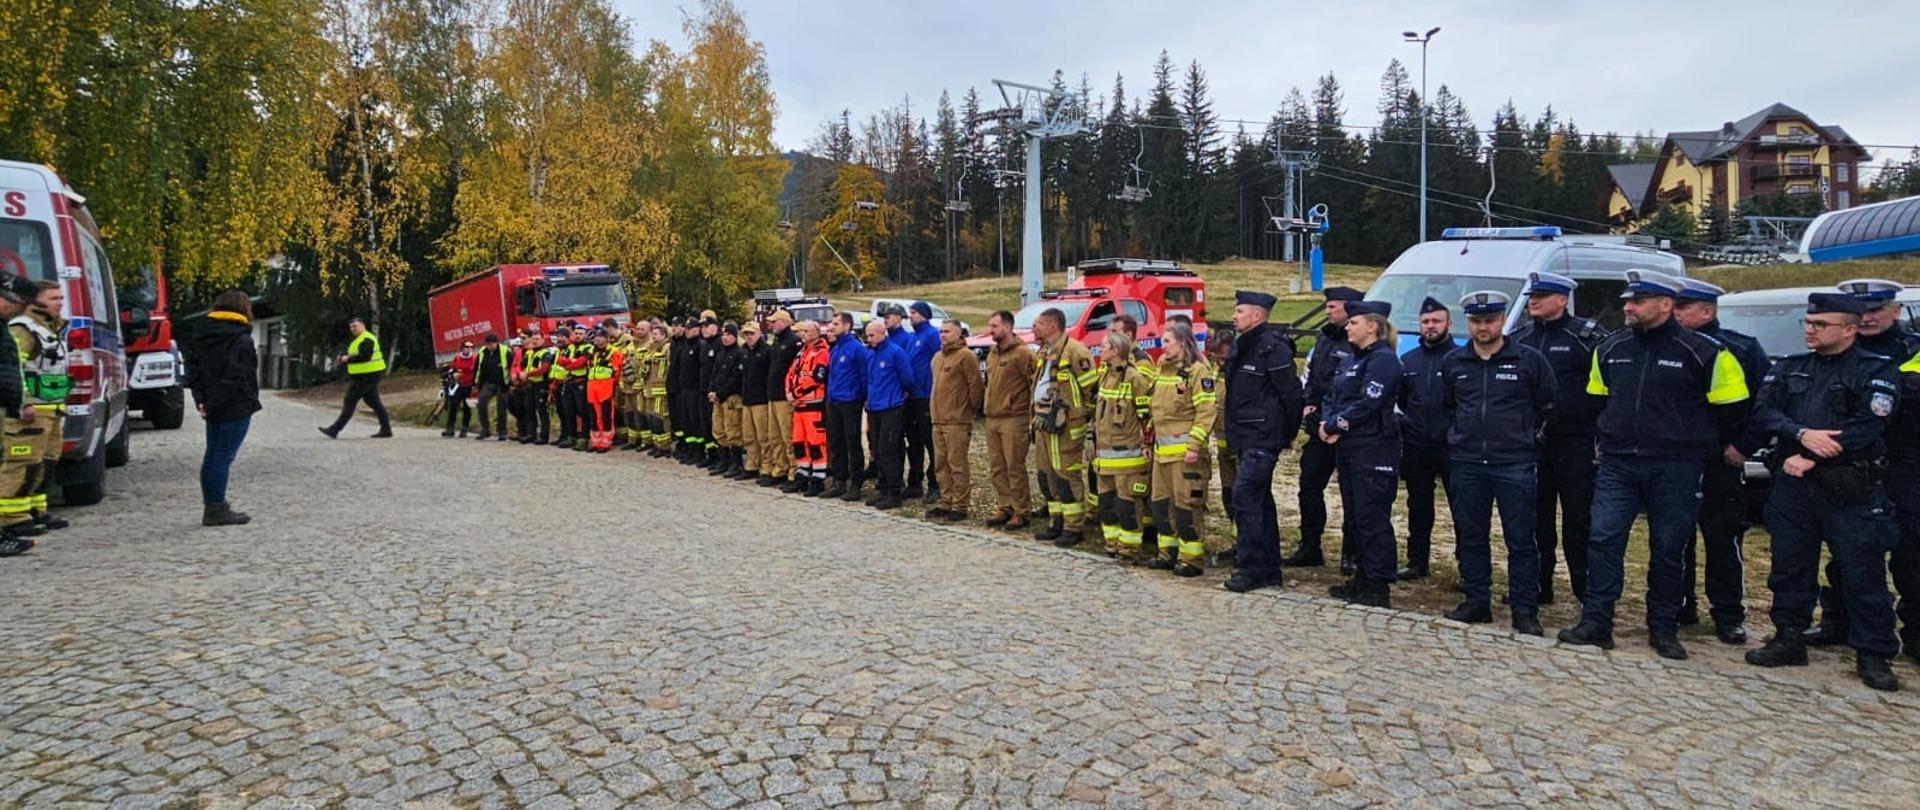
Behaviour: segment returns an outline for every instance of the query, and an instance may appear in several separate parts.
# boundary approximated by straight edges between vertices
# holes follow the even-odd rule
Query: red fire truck
[[[503,264],[437,287],[429,292],[429,313],[436,364],[445,364],[468,339],[478,345],[487,334],[495,334],[504,342],[524,327],[533,326],[547,333],[565,321],[596,324],[610,317],[623,324],[631,320],[627,295],[620,277],[605,265],[591,264]]]
[[[1131,315],[1139,324],[1138,345],[1157,360],[1161,351],[1162,339],[1168,316],[1183,315],[1192,320],[1197,338],[1204,344],[1207,329],[1205,283],[1198,275],[1169,260],[1101,259],[1080,262],[1067,289],[1043,292],[1041,300],[1014,312],[1015,332],[1030,345],[1035,343],[1031,329],[1037,315],[1050,308],[1058,308],[1066,318],[1067,334],[1097,352],[1113,319],[1119,314]],[[982,356],[992,346],[992,338],[984,329],[968,340],[969,347]]]
[[[167,302],[167,288],[164,276],[147,267],[140,269],[138,281],[120,289],[119,305],[129,377],[129,410],[138,411],[158,430],[179,429],[183,424],[185,405],[183,385],[184,367],[182,357],[173,337]],[[146,327],[143,334],[139,325],[143,314]]]

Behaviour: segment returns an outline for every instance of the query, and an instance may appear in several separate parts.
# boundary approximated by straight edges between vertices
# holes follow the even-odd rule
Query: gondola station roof
[[[1802,250],[1812,262],[1826,262],[1920,251],[1920,195],[1821,214],[1808,228],[1802,240]]]

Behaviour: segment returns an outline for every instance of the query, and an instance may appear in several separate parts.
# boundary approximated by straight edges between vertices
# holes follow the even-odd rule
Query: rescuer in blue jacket
[[[932,459],[934,450],[931,405],[933,382],[933,359],[941,350],[940,330],[930,323],[932,308],[926,301],[915,301],[907,307],[903,329],[909,335],[906,344],[901,347],[908,357],[908,369],[912,378],[907,401],[905,436],[908,474],[902,498],[924,498],[930,505],[938,500],[938,485],[931,471],[936,469]]]
[[[869,352],[855,328],[850,313],[840,313],[826,325],[831,342],[826,390],[826,422],[829,475],[834,481],[821,497],[838,497],[846,501],[859,501],[863,490],[865,456],[861,440],[864,403],[867,394],[866,375]]]
[[[1395,578],[1396,545],[1391,524],[1392,504],[1397,493],[1398,465],[1401,447],[1398,421],[1394,413],[1403,369],[1395,352],[1396,334],[1388,318],[1392,307],[1387,302],[1359,301],[1347,304],[1347,337],[1355,352],[1335,376],[1320,409],[1319,439],[1334,448],[1343,506],[1343,559],[1355,560],[1358,571],[1349,581],[1329,588],[1330,594],[1351,603],[1377,607],[1390,607],[1390,586]]]
[[[1686,545],[1691,541],[1699,509],[1698,495],[1706,464],[1719,458],[1747,411],[1750,395],[1737,359],[1718,342],[1680,327],[1671,315],[1682,281],[1654,271],[1629,270],[1624,309],[1630,329],[1611,335],[1596,349],[1586,391],[1606,399],[1597,422],[1601,458],[1596,474],[1587,591],[1580,623],[1557,634],[1561,642],[1611,649],[1614,607],[1623,587],[1623,564],[1630,530],[1639,512],[1648,513],[1649,563],[1646,619],[1652,648],[1663,658],[1684,659],[1688,654],[1676,637]]]
[[[1443,359],[1439,397],[1449,416],[1447,439],[1450,478],[1449,501],[1453,518],[1463,602],[1445,614],[1447,618],[1468,623],[1492,622],[1490,537],[1493,512],[1497,504],[1508,558],[1508,601],[1513,629],[1529,635],[1544,635],[1537,616],[1539,550],[1534,539],[1537,486],[1537,433],[1556,404],[1555,372],[1543,354],[1501,334],[1511,298],[1499,291],[1479,291],[1467,295],[1458,303],[1468,320],[1470,343]]]
[[[1436,486],[1448,487],[1447,412],[1440,398],[1442,360],[1456,348],[1451,330],[1451,314],[1446,305],[1428,296],[1420,307],[1418,344],[1400,356],[1403,376],[1398,405],[1401,415],[1402,450],[1399,470],[1407,491],[1408,527],[1406,566],[1396,573],[1399,580],[1425,578],[1429,572],[1431,537],[1435,519],[1434,494]]]
[[[887,326],[878,320],[867,324],[866,333],[870,349],[866,376],[867,390],[865,406],[878,475],[877,493],[867,504],[881,510],[890,510],[902,506],[902,433],[905,427],[905,408],[913,383],[908,356],[899,344],[889,339]]]

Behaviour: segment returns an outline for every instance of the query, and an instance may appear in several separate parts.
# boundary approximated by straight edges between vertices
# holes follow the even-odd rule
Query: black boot
[[[1808,665],[1807,645],[1805,644],[1802,631],[1795,629],[1781,629],[1759,649],[1750,651],[1745,654],[1746,663],[1762,667],[1803,666]]]
[[[779,484],[779,490],[783,493],[789,494],[804,493],[809,489],[809,482],[813,479],[793,478]]]
[[[1512,617],[1511,623],[1513,628],[1517,633],[1539,637],[1544,636],[1544,632],[1536,614],[1529,612],[1515,612]]]
[[[33,512],[32,517],[32,523],[42,529],[52,531],[66,528],[71,525],[69,521],[45,512]]]
[[[1409,565],[1400,569],[1396,574],[1396,580],[1405,581],[1425,578],[1429,576],[1430,571],[1427,565],[1415,565],[1410,563]]]
[[[228,503],[206,504],[203,513],[203,526],[214,526],[243,525],[250,522],[250,517],[246,514],[234,511]]]
[[[1281,587],[1283,583],[1280,575],[1266,576],[1258,575],[1244,569],[1237,569],[1222,586],[1226,590],[1237,593],[1246,593],[1257,589],[1269,587]]]
[[[1351,600],[1351,604],[1373,607],[1391,608],[1390,593],[1390,585],[1386,582],[1373,582],[1369,581],[1362,586]]]
[[[845,492],[839,498],[844,502],[857,503],[863,501],[864,481],[856,481],[849,485]]]
[[[1035,539],[1042,541],[1053,541],[1065,535],[1064,526],[1064,519],[1059,516],[1053,516],[1048,525],[1035,532]]]
[[[1490,605],[1478,602],[1463,602],[1444,613],[1444,618],[1455,621],[1472,624],[1478,624],[1491,623],[1493,618]]]
[[[1689,656],[1683,645],[1678,641],[1677,636],[1669,634],[1651,635],[1648,644],[1660,657],[1672,660],[1686,660]]]
[[[1604,650],[1613,650],[1614,643],[1611,631],[1595,623],[1584,621],[1574,627],[1561,630],[1556,636],[1560,642],[1576,646],[1596,646]]]
[[[1363,581],[1357,576],[1351,576],[1342,582],[1329,587],[1328,592],[1329,596],[1346,601],[1351,602],[1355,596],[1364,585]]]
[[[1856,671],[1863,684],[1872,689],[1889,692],[1899,691],[1899,682],[1890,669],[1889,658],[1860,652],[1857,656]]]
[[[835,478],[830,485],[818,493],[809,493],[812,497],[825,498],[839,498],[845,494],[846,490],[845,482]]]
[[[1306,567],[1319,567],[1324,565],[1324,558],[1318,545],[1310,547],[1304,545],[1293,554],[1283,559],[1282,563],[1283,567],[1291,568]]]
[[[1837,623],[1828,624],[1824,622],[1803,633],[1802,638],[1807,647],[1824,647],[1845,644],[1848,636],[1848,629],[1846,625]]]

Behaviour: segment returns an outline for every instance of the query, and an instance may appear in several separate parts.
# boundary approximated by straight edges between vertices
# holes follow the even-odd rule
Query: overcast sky
[[[776,139],[781,148],[801,148],[825,119],[846,107],[858,118],[907,98],[928,118],[941,89],[959,96],[970,85],[987,94],[995,77],[1043,85],[1057,68],[1075,85],[1083,72],[1101,93],[1123,72],[1130,97],[1150,89],[1153,60],[1165,48],[1179,66],[1197,58],[1207,73],[1220,117],[1265,120],[1293,85],[1309,93],[1316,77],[1332,70],[1345,88],[1349,124],[1374,124],[1378,78],[1391,58],[1400,58],[1419,82],[1420,46],[1401,42],[1401,31],[1443,27],[1430,46],[1428,68],[1431,86],[1450,85],[1482,127],[1509,97],[1530,120],[1548,103],[1589,132],[1710,129],[1780,100],[1826,123],[1843,125],[1863,144],[1920,144],[1920,50],[1910,41],[1920,17],[1915,0],[1856,0],[1838,5],[1770,0],[1692,2],[1460,0],[1417,2],[1362,0],[1293,5],[1245,0],[1168,1],[1164,0],[979,0],[937,3],[914,0],[735,0],[755,37],[765,43],[779,105]],[[681,47],[680,16],[698,3],[667,0],[614,0],[640,41],[660,39]],[[1905,159],[1905,149],[1871,148],[1876,162]]]

